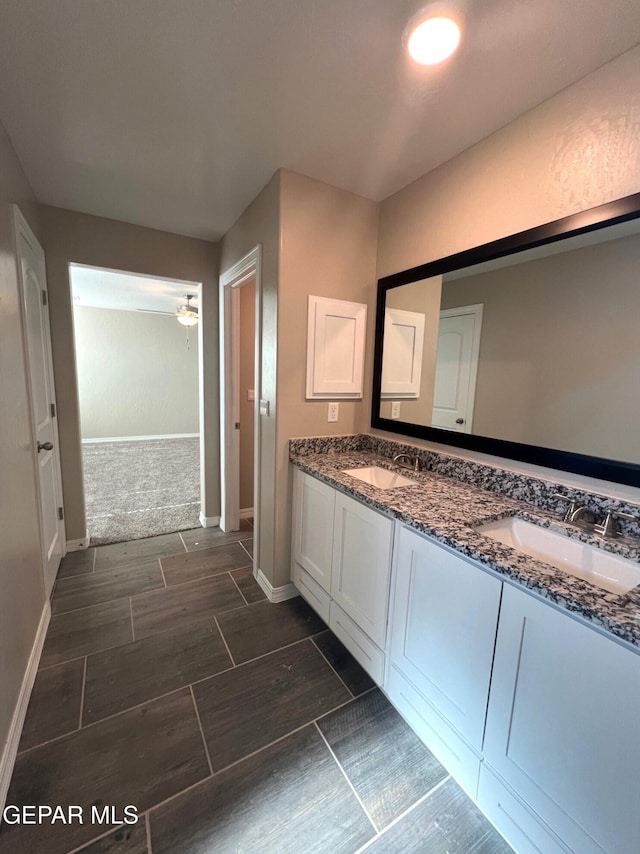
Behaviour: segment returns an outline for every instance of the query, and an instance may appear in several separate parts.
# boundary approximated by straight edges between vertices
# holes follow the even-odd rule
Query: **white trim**
[[[85,537],[66,541],[66,549],[65,553],[84,550],[89,548],[90,542],[90,535],[88,529],[87,529]]]
[[[120,436],[82,439],[82,444],[88,444],[114,442],[136,441],[157,440],[184,438],[199,438],[201,433],[177,433],[175,434],[158,434],[148,435],[126,436]]]
[[[248,519],[252,518],[254,515],[254,511],[253,507],[248,508],[240,509],[239,513],[239,517],[241,520]]]
[[[264,574],[259,568],[254,575],[257,582],[271,603],[276,603],[293,598],[299,595],[298,590],[292,582],[282,586],[274,588]]]
[[[238,324],[239,304],[239,287],[255,278],[255,334],[254,339],[255,355],[254,380],[254,511],[254,576],[258,573],[258,557],[260,553],[261,438],[262,356],[262,246],[258,244],[233,266],[220,275],[220,438],[221,512],[220,527],[224,531],[238,530],[240,521],[239,492],[239,436],[233,425],[239,418],[239,334],[232,334]]]
[[[36,635],[34,641],[16,705],[12,718],[6,743],[0,761],[0,817],[4,807],[14,766],[21,735],[34,682],[36,677],[39,663],[51,614],[51,608],[48,599],[44,605]]]
[[[202,527],[206,528],[215,527],[219,526],[220,522],[220,516],[207,517],[201,512],[199,515],[199,520]]]

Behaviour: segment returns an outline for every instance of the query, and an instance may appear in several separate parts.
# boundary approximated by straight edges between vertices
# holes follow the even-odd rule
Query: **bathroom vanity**
[[[464,461],[369,436],[291,441],[289,450],[294,469],[292,579],[298,590],[383,690],[408,723],[518,852],[627,852],[640,850],[640,599],[640,553],[631,540],[607,542],[564,522],[548,509],[554,485],[531,481],[507,489],[510,473],[497,492],[479,488],[465,480],[483,481],[478,471],[464,471]],[[582,566],[581,578],[493,538],[493,522],[519,518],[587,550],[586,564],[594,550],[614,553],[627,576],[612,591]],[[419,451],[424,472],[409,471],[392,463],[397,452]],[[371,467],[407,480],[387,486]],[[526,503],[509,496],[508,492],[534,497]]]

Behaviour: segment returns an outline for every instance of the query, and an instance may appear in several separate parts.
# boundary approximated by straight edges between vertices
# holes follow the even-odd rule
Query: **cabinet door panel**
[[[293,547],[293,559],[308,572],[311,577],[328,593],[330,588],[335,490],[322,482],[296,469],[294,496]]]
[[[605,851],[623,854],[640,850],[640,723],[640,657],[531,596],[506,586],[497,643],[484,750],[486,759],[571,849],[586,854]]]
[[[331,584],[331,596],[366,634],[383,650],[385,644],[393,528],[391,520],[346,496],[337,492],[335,506],[334,539]]]
[[[391,623],[391,661],[428,701],[433,704],[476,750],[481,750],[502,585],[499,580],[421,536],[405,528],[401,529],[395,580],[394,612]]]

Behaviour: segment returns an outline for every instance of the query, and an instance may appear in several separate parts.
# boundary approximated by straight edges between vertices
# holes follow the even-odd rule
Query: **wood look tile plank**
[[[57,582],[52,604],[52,614],[59,614],[130,596],[130,595],[164,587],[161,569],[157,558],[151,558],[128,566],[98,571],[89,574],[61,579]]]
[[[259,749],[349,700],[350,695],[338,678],[310,641],[302,642],[226,672],[193,686],[194,695],[214,772],[221,769]]]
[[[240,530],[233,532],[222,532],[219,527],[207,528],[198,528],[191,530],[180,532],[188,551],[192,551],[219,545],[233,543],[253,537],[253,530],[250,524],[245,520],[240,520]]]
[[[224,771],[151,813],[151,846],[154,854],[202,854],[206,852],[256,854],[329,854],[352,854],[374,834],[373,829],[314,726],[309,726]]]
[[[253,568],[250,566],[237,570],[235,570],[230,573],[245,599],[250,604],[261,601],[266,600],[266,596],[262,589],[255,579],[253,573]]]
[[[218,620],[222,632],[228,644],[235,662],[240,663],[325,630],[326,625],[307,604],[302,598],[297,597],[280,603],[258,603],[238,612],[221,615]]]
[[[108,569],[120,566],[127,566],[151,558],[156,558],[185,552],[185,548],[179,534],[173,533],[159,536],[96,547],[96,555],[95,570]]]
[[[84,670],[84,657],[42,670],[37,673],[30,699],[19,745],[19,751],[23,751],[57,737],[78,729]]]
[[[425,851],[431,854],[510,854],[511,849],[471,800],[450,777],[429,796],[409,812],[396,824],[365,848],[366,854],[420,854]]]
[[[167,586],[171,586],[195,580],[241,567],[250,566],[251,560],[241,546],[237,543],[227,544],[177,555],[161,559],[162,568]]]
[[[375,683],[332,632],[328,630],[314,637],[313,641],[353,694],[357,696],[375,687]]]
[[[131,641],[132,633],[129,599],[119,599],[80,610],[54,616],[51,619],[47,633],[40,662],[41,668]]]
[[[380,691],[372,691],[322,719],[318,725],[378,828],[382,829],[440,782],[448,776],[446,770],[421,742]]]
[[[245,602],[227,572],[188,583],[137,595],[132,597],[132,611],[136,640],[168,630],[187,626],[228,610],[245,606]]]
[[[145,816],[141,816],[138,823],[134,825],[121,827],[80,849],[76,854],[148,854]]]
[[[92,806],[114,805],[121,814],[124,805],[135,805],[140,813],[207,777],[209,769],[192,698],[188,688],[111,718],[20,755],[16,763],[7,802],[13,804],[79,805],[89,818]],[[96,826],[89,821],[83,824],[64,825],[59,823],[27,826],[1,824],[0,829],[0,854],[22,851],[34,854],[63,854],[96,837]]]
[[[61,562],[57,577],[58,580],[68,577],[90,573],[93,571],[94,564],[95,548],[90,548],[67,553]]]
[[[209,621],[189,625],[155,635],[112,649],[88,657],[83,712],[83,726],[220,672],[233,665],[213,618]]]

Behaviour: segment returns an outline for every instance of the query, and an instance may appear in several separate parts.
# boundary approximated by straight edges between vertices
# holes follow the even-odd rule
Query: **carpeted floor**
[[[199,523],[200,501],[199,438],[180,438],[96,443],[83,444],[83,454],[87,523],[92,545],[97,545],[138,539],[197,527]]]

